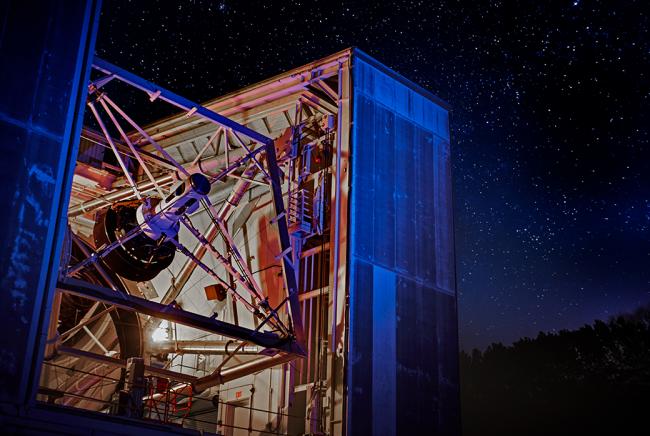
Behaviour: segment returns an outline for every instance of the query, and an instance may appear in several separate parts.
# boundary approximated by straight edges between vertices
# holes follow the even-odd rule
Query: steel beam
[[[174,93],[110,63],[96,56],[93,61],[93,68],[108,74],[114,75],[117,79],[146,92],[153,98],[158,98],[165,101],[186,111],[193,111],[193,113],[219,125],[229,128],[240,133],[261,144],[266,144],[271,139],[253,130],[217,113]]]
[[[126,164],[120,155],[120,153],[116,146],[101,117],[95,107],[93,102],[86,103],[87,104],[94,116],[102,131],[120,166],[129,185],[138,199],[140,199],[141,195],[132,176],[126,166]]]
[[[241,91],[234,96],[227,96],[221,99],[206,103],[207,107],[221,114],[239,122],[249,123],[255,120],[260,116],[266,116],[272,113],[281,113],[282,106],[292,107],[298,97],[308,86],[322,81],[336,75],[338,70],[338,64],[348,59],[349,54],[343,54],[332,58],[332,60],[320,66],[316,70],[310,69],[301,71],[295,70],[287,74],[285,78],[271,80],[254,85]],[[157,131],[151,136],[161,143],[168,143],[171,137],[173,142],[178,142],[177,138],[185,134],[190,130],[196,130],[204,133],[200,120],[187,120],[180,116],[159,123]],[[290,104],[285,99],[291,100]]]
[[[69,347],[59,347],[58,352],[59,354],[66,355],[82,359],[89,360],[105,364],[117,368],[126,368],[126,359],[119,359]],[[145,372],[154,375],[182,382],[191,383],[197,379],[197,377],[147,365],[145,365]]]
[[[253,343],[268,348],[272,348],[286,352],[302,354],[302,350],[289,338],[283,338],[272,332],[261,332],[238,326],[186,311],[171,305],[165,305],[127,294],[117,293],[110,289],[93,285],[77,279],[68,278],[58,282],[57,287],[60,291],[69,293],[93,300],[109,303],[123,309],[131,310],[158,318],[182,324],[202,330]]]
[[[274,141],[269,140],[265,145],[266,155],[268,170],[271,183],[271,189],[275,212],[277,218],[276,222],[281,248],[281,253],[293,253],[282,192],[282,187],[279,168],[278,168]],[[285,283],[287,287],[289,307],[295,336],[297,343],[302,347],[305,343],[304,333],[298,293],[299,291],[293,264],[293,255],[290,259],[287,254],[282,254],[282,260]]]

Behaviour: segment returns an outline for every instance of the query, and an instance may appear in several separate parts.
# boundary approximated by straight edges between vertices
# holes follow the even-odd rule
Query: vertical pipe
[[[338,278],[340,242],[340,220],[341,200],[340,196],[341,190],[341,184],[340,184],[342,132],[343,128],[342,111],[343,97],[342,93],[343,81],[343,66],[339,62],[338,77],[338,100],[337,104],[338,108],[337,119],[336,146],[335,193],[335,205],[334,250],[333,254],[334,258],[333,267],[335,270],[333,275],[332,294],[332,310],[330,352],[336,353],[336,329],[337,317],[338,295]]]
[[[350,56],[343,62],[339,60],[338,81],[338,96],[337,107],[335,181],[332,205],[336,215],[329,222],[335,233],[333,241],[336,245],[331,254],[330,275],[333,286],[329,301],[331,309],[331,338],[329,346],[328,372],[330,381],[329,390],[330,411],[329,416],[329,434],[340,433],[346,435],[346,417],[345,413],[347,398],[347,393],[344,387],[347,352],[345,348],[347,343],[346,314],[347,248],[347,240],[341,241],[341,225],[347,223],[349,184],[349,178],[348,167],[349,163],[351,118],[350,109],[352,105],[351,98],[352,77],[350,72],[352,68]],[[342,352],[343,356],[337,356],[339,346],[343,347]],[[337,330],[341,321],[342,331]]]
[[[307,369],[306,371],[307,377],[306,381],[307,383],[311,381],[312,359],[312,337],[313,333],[312,329],[313,311],[314,313],[313,304],[313,297],[308,300],[309,304],[309,316],[304,317],[308,319],[304,324],[306,329],[307,353],[307,360],[306,358],[307,365]]]
[[[285,415],[287,391],[288,388],[287,383],[287,379],[286,375],[289,364],[283,364],[281,367],[282,374],[281,379],[281,394],[280,403],[278,407],[277,425],[277,429],[286,428],[285,423]]]
[[[254,411],[253,412],[254,406],[254,397],[255,391],[252,391],[250,398],[250,401],[248,410],[249,414],[248,427],[248,435],[251,436],[252,434],[253,415]],[[253,376],[253,387],[255,384],[255,380],[256,376],[254,374]]]

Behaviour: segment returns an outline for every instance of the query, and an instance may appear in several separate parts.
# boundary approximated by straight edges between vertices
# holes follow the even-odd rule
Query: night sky
[[[649,134],[650,8],[645,0],[601,2],[584,0],[503,2],[499,1],[370,1],[366,2],[258,1],[144,1],[104,0],[96,54],[193,100],[204,101],[354,45],[449,102],[454,107],[451,117],[461,346],[466,350],[496,341],[507,343],[524,336],[578,326],[627,311],[650,302],[650,164]],[[165,113],[148,109],[136,118],[152,120]]]

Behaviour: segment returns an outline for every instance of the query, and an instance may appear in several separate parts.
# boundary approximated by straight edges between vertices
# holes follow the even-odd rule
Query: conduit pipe
[[[231,353],[237,348],[236,354],[255,355],[260,354],[265,348],[255,345],[246,345],[239,347],[240,341],[217,341],[185,340],[167,341],[154,342],[151,347],[153,352],[162,353],[189,354],[220,355],[226,355]]]

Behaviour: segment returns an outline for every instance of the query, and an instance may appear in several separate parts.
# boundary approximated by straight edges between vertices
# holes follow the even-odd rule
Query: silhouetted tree
[[[554,333],[539,333],[535,339],[523,338],[512,345],[492,344],[483,351],[461,352],[460,360],[462,417],[464,436],[483,435],[601,435],[650,435],[650,305],[631,314],[614,318],[606,322],[596,321],[577,330]]]

